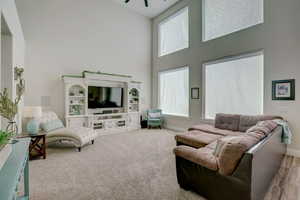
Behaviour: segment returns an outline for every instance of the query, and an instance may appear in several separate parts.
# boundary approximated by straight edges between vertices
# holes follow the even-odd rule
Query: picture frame
[[[292,101],[295,100],[295,79],[288,79],[284,80],[278,80],[272,81],[272,100],[288,100]]]
[[[200,99],[200,89],[198,88],[191,88],[191,99]]]

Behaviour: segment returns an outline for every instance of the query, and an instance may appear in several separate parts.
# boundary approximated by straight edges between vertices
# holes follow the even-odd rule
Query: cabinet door
[[[140,117],[139,113],[133,113],[129,114],[129,128],[140,128]]]
[[[68,121],[69,119],[68,123],[69,122],[68,124],[70,128],[86,127],[87,126],[86,119],[84,118],[69,118]]]

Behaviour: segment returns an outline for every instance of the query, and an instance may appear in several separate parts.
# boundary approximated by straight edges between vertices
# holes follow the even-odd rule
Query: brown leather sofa
[[[286,152],[287,146],[281,142],[282,132],[282,128],[279,126],[266,135],[256,140],[251,141],[253,145],[240,155],[242,156],[231,171],[226,170],[220,171],[219,166],[219,161],[213,157],[216,150],[216,143],[220,138],[244,135],[253,133],[244,133],[250,128],[260,121],[275,119],[281,117],[273,116],[252,116],[230,115],[218,114],[216,118],[214,126],[208,125],[201,125],[195,126],[189,129],[188,133],[175,136],[178,145],[174,150],[176,157],[176,163],[177,179],[180,186],[187,190],[193,190],[209,200],[263,200],[264,196],[267,191],[273,177],[277,172],[280,166],[283,157]]]

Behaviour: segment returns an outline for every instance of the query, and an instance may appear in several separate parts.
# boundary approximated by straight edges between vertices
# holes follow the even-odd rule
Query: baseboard
[[[287,152],[286,154],[291,156],[298,157],[300,158],[300,150],[298,150],[289,148],[288,147]]]

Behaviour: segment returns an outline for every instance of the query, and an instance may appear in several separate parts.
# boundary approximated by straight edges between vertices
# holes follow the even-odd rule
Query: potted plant
[[[0,131],[0,169],[2,168],[9,156],[12,151],[11,140],[18,133],[18,129],[17,125],[15,121],[15,118],[18,112],[18,108],[19,102],[20,102],[25,89],[25,82],[23,78],[22,80],[22,75],[24,71],[24,69],[16,67],[15,70],[15,79],[19,81],[18,82],[16,86],[16,99],[14,100],[10,99],[7,89],[8,88],[4,88],[3,92],[0,92],[0,116],[8,120],[8,124],[5,131],[1,130]]]
[[[2,168],[9,156],[12,151],[12,148],[10,142],[12,135],[11,133],[4,131],[0,131],[0,169]]]

